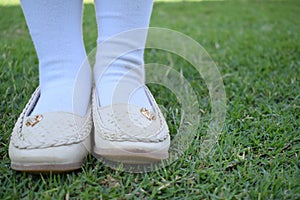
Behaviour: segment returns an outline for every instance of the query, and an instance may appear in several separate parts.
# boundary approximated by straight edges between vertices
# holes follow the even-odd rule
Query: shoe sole
[[[153,151],[143,151],[136,149],[104,149],[94,147],[94,154],[96,154],[96,157],[101,159],[102,157],[111,161],[118,162],[126,164],[150,164],[159,162],[163,160],[168,159],[169,155],[167,150],[165,151],[161,151],[157,152]]]
[[[15,163],[11,163],[11,168],[17,171],[27,172],[34,173],[48,173],[52,172],[56,173],[73,171],[81,168],[83,163],[81,162],[77,162],[79,163],[74,163],[56,164],[45,164],[41,163],[37,164],[25,163],[27,164]]]

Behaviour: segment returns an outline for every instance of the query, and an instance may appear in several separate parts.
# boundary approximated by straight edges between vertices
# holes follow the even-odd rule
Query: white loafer
[[[33,110],[40,96],[40,90],[37,88],[16,123],[12,133],[9,148],[9,156],[11,160],[11,168],[19,171],[40,172],[50,172],[48,171],[58,172],[69,171],[77,169],[81,167],[84,159],[90,150],[90,136],[92,125],[91,108],[89,108],[86,116],[82,117],[72,113],[62,112],[52,112],[34,116],[30,116],[31,111]]]
[[[166,159],[167,159],[169,155],[168,152],[170,144],[170,139],[168,127],[164,118],[156,102],[148,88],[145,85],[145,90],[152,105],[153,112],[146,108],[141,108],[134,105],[122,104],[115,104],[113,105],[100,107],[99,104],[96,89],[93,90],[92,103],[92,107],[94,126],[94,142],[93,153],[107,160],[130,164],[140,164],[151,163]]]

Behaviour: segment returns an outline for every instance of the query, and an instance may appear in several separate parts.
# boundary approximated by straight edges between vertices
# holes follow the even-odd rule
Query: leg
[[[39,59],[40,87],[32,96],[16,123],[12,133],[9,148],[9,154],[11,161],[11,167],[16,170],[36,172],[63,171],[68,171],[80,168],[90,148],[90,134],[92,127],[91,109],[88,105],[90,100],[91,78],[90,69],[87,63],[81,67],[86,55],[83,43],[81,27],[82,7],[82,0],[21,0],[23,10],[37,53]]]
[[[144,77],[143,58],[144,50],[147,34],[147,28],[148,28],[153,4],[152,0],[95,0],[96,12],[98,27],[98,46],[97,59],[95,67],[95,81],[100,105],[103,106],[109,105],[113,103],[128,103],[128,98],[130,95],[129,104],[137,105],[142,107],[151,108],[147,97],[144,90],[141,86],[144,85]],[[144,28],[144,30],[135,32],[133,37],[131,36],[127,37],[126,34],[111,40],[106,40],[118,34],[138,28]],[[120,55],[114,55],[116,49],[129,49],[133,47],[137,49],[120,57],[114,58]],[[122,87],[122,96],[118,94],[118,98],[113,98],[114,94],[114,90],[117,85]],[[111,59],[117,59],[107,68],[105,61]]]
[[[91,78],[89,74],[89,69],[79,69],[86,57],[82,34],[82,0],[53,0],[49,1],[45,0],[21,0],[21,3],[28,27],[38,55],[39,63],[39,69],[41,96],[32,114],[39,114],[49,112],[59,111],[74,112],[81,115],[85,114],[89,101],[91,82]],[[75,84],[85,85],[77,92],[81,93],[79,101],[73,101],[74,89]],[[82,79],[78,79],[84,83],[75,83],[79,70],[81,70],[82,75],[87,75]],[[75,105],[72,103],[78,103]]]
[[[169,133],[167,125],[163,116],[149,90],[145,87],[144,74],[144,63],[143,56],[152,7],[152,0],[95,0],[98,28],[98,44],[94,72],[96,87],[96,92],[93,93],[93,105],[94,135],[95,145],[93,149],[95,154],[103,158],[113,161],[132,164],[142,164],[156,162],[168,158],[168,150],[170,143]]]

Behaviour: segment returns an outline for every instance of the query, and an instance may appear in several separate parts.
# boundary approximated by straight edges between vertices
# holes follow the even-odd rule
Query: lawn
[[[157,50],[147,50],[145,59],[147,63],[155,62],[169,65],[182,72],[197,94],[199,103],[203,111],[197,134],[190,147],[181,158],[165,168],[146,173],[136,174],[114,170],[101,163],[90,155],[81,170],[63,174],[31,174],[16,172],[10,169],[8,150],[9,137],[16,120],[38,83],[38,62],[21,9],[18,5],[0,6],[0,81],[0,114],[0,154],[1,158],[0,171],[0,199],[300,199],[300,87],[300,1],[255,1],[159,2],[155,3],[150,26],[169,28],[183,33],[193,38],[205,48],[217,65],[224,81],[227,99],[227,115],[223,130],[213,154],[200,157],[202,139],[208,126],[207,117],[210,111],[210,103],[207,89],[201,77],[187,62],[175,55]],[[164,105],[168,113],[168,122],[171,132],[175,134],[179,119],[176,108],[180,105],[173,96],[162,87],[150,84],[150,88],[160,104]],[[93,4],[85,4],[84,21],[84,35],[87,52],[95,47],[96,34]]]

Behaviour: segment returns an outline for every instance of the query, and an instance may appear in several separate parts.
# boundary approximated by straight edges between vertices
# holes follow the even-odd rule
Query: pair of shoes
[[[9,156],[11,160],[11,168],[18,171],[37,172],[63,172],[75,170],[81,168],[84,160],[88,153],[92,152],[96,155],[112,160],[127,163],[142,163],[160,160],[168,158],[168,151],[170,143],[169,131],[165,120],[149,90],[145,87],[146,91],[152,104],[154,112],[150,112],[148,109],[126,104],[117,104],[103,107],[99,107],[96,90],[93,90],[92,105],[90,105],[85,116],[79,116],[75,114],[66,112],[51,112],[33,116],[30,116],[40,96],[40,88],[36,89],[17,121],[13,130],[9,146]],[[91,134],[94,125],[94,138]],[[93,148],[91,144],[95,144]]]

